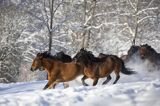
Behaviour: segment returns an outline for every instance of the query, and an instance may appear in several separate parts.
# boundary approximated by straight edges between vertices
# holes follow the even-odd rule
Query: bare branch
[[[64,3],[63,1],[65,0],[62,0],[62,2],[58,4],[54,11],[53,12],[53,17],[54,15],[59,7],[60,7],[60,5]]]
[[[28,12],[28,14],[37,19],[41,21],[47,26],[48,26],[48,25],[45,20],[37,16],[31,12]]]
[[[151,1],[146,8],[149,8],[154,1],[155,0],[151,0]]]
[[[141,14],[141,13],[146,11],[155,10],[159,8],[157,7],[151,7],[153,8],[148,8],[142,9],[142,10],[137,12],[137,15]]]
[[[44,9],[46,20],[48,31],[49,29],[49,19],[47,13],[45,0],[44,1],[43,6],[44,4]],[[44,17],[43,19],[45,20]]]
[[[136,10],[136,6],[134,6],[132,2],[130,1],[132,0],[128,0],[129,3],[134,10],[135,12]]]
[[[137,23],[139,24],[140,23],[146,19],[152,18],[156,18],[156,16],[147,16],[139,20],[138,21]]]

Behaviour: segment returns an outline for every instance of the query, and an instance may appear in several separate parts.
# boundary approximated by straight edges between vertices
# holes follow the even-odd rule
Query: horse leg
[[[97,85],[98,81],[98,78],[94,78],[93,81],[94,79],[93,84],[93,86]]]
[[[103,85],[108,83],[111,79],[111,76],[109,75],[106,80],[102,83]]]
[[[50,79],[43,89],[44,90],[48,88],[49,87],[51,87],[55,80],[52,79],[51,81]]]
[[[89,85],[85,83],[85,81],[88,77],[84,75],[81,80],[83,85],[86,86],[87,86]]]
[[[68,88],[69,86],[70,85],[66,82],[63,82],[63,84],[64,88]]]
[[[115,84],[116,84],[120,77],[119,72],[120,71],[115,71],[116,76],[116,80],[112,83]]]
[[[48,89],[52,89],[53,88],[54,89],[57,84],[58,83],[54,82],[48,87]]]
[[[116,84],[120,77],[121,76],[116,76],[116,79],[113,84]]]
[[[64,89],[65,88],[69,87],[69,85],[66,81],[65,83],[63,79],[57,79],[53,85],[53,88],[55,88],[55,87],[58,83],[63,82]]]
[[[47,72],[46,79],[47,80],[49,80],[48,75],[48,74]]]
[[[53,84],[56,80],[56,75],[58,74],[52,75],[50,74],[52,73],[48,73],[48,82],[43,89],[44,90],[48,88],[51,88]]]
[[[56,82],[52,84],[54,85],[51,86],[52,89],[53,86],[53,90],[58,83]]]

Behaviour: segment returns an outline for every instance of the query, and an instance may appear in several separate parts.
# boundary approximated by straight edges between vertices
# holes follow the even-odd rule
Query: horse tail
[[[126,68],[123,60],[120,61],[122,62],[121,71],[122,73],[127,75],[136,74],[136,72],[135,71],[131,71],[133,70],[129,68]]]

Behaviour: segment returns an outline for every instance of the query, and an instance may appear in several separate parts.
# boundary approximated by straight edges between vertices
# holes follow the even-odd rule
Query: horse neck
[[[55,60],[51,59],[43,58],[42,61],[42,66],[46,69],[44,70],[48,71],[53,67],[55,62],[53,61]]]
[[[149,50],[148,52],[148,56],[151,57],[158,55],[157,54],[157,53]]]

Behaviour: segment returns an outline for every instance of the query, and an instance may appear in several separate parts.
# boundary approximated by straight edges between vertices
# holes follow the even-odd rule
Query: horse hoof
[[[102,85],[106,85],[108,83],[102,83]]]

